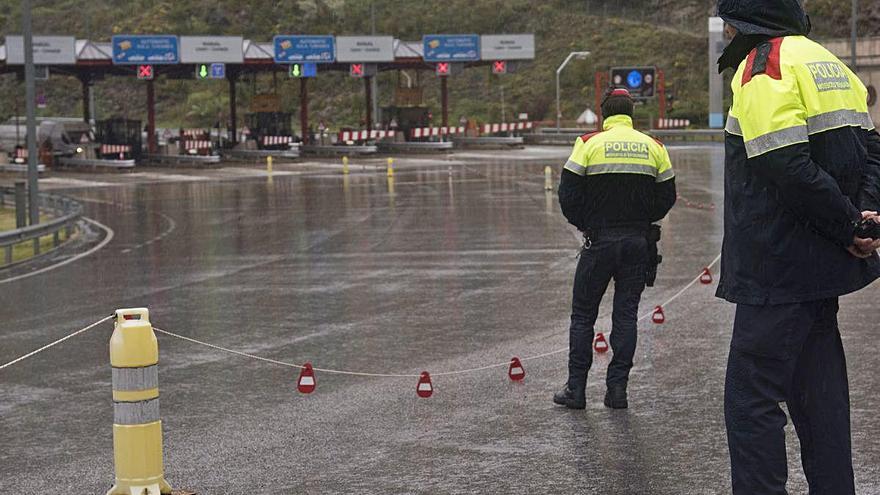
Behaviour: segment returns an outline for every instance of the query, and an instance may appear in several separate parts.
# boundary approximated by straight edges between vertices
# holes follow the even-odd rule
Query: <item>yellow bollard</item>
[[[553,189],[552,180],[553,176],[551,167],[550,166],[546,166],[544,171],[545,179],[545,190],[550,191]]]
[[[394,162],[393,158],[388,158],[387,161],[387,175],[388,177],[392,177],[394,176],[394,172],[393,163]]]
[[[149,311],[145,308],[117,309],[114,330],[110,340],[110,358],[112,369],[114,416],[113,436],[116,482],[106,495],[156,495],[173,493],[170,485],[164,480],[162,436],[162,426],[159,414],[158,365],[158,343],[149,320]]]
[[[267,173],[271,175],[273,172],[273,157],[271,156],[267,156],[266,160],[267,166]]]
[[[342,160],[343,166],[343,174],[345,175],[349,174],[349,159],[347,156],[343,156]]]

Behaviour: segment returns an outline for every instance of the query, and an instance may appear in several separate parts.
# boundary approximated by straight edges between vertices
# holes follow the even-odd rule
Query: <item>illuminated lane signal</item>
[[[139,65],[137,69],[137,75],[138,79],[143,80],[154,80],[154,65]]]
[[[196,65],[196,78],[201,80],[212,79],[224,79],[226,74],[225,65],[224,63],[213,63],[211,64],[204,63]]]
[[[289,78],[312,78],[317,77],[317,63],[298,63],[290,64],[289,69]]]
[[[361,78],[365,76],[364,64],[360,63],[354,63],[350,65],[350,76],[357,78]]]
[[[375,76],[378,72],[378,68],[377,64],[367,63],[351,63],[350,66],[350,76],[356,78],[367,78]]]
[[[508,73],[508,68],[507,61],[502,60],[498,60],[493,62],[492,69],[493,74],[504,74]]]
[[[441,62],[436,64],[435,68],[437,76],[445,77],[450,75],[450,63],[446,62]]]

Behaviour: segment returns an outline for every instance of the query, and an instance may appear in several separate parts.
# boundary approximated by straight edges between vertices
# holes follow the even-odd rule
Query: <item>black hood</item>
[[[719,0],[717,6],[719,16],[727,23],[731,25],[744,35],[763,35],[774,37],[793,35],[808,35],[811,29],[810,21],[799,0]]]
[[[735,68],[757,44],[774,37],[809,34],[811,27],[809,18],[803,9],[799,0],[718,0],[718,15],[727,23],[737,29],[738,34],[728,46],[718,61],[720,73],[727,68]]]

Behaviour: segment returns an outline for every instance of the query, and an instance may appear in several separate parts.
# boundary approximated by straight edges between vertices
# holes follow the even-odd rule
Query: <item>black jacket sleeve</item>
[[[677,198],[675,178],[654,184],[653,199],[649,214],[651,223],[662,220],[668,213],[674,205]]]
[[[563,214],[569,223],[573,225],[583,232],[585,228],[583,217],[584,211],[586,205],[585,188],[585,184],[586,178],[578,175],[566,169],[563,169],[558,192],[560,206]]]
[[[779,201],[803,220],[815,231],[843,247],[852,246],[856,225],[861,217],[860,212],[842,192],[834,179],[811,160],[809,143],[800,143],[781,148],[750,159],[748,163],[757,175],[765,178],[777,188]]]
[[[867,132],[867,161],[862,179],[863,180],[858,199],[858,207],[863,211],[880,211],[880,136],[875,129]]]

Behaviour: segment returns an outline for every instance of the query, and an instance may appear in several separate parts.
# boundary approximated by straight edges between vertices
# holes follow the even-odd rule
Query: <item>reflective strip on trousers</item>
[[[868,113],[846,109],[843,109],[821,114],[807,118],[808,133],[811,135],[829,130],[847,126],[858,127],[868,130],[874,129],[874,125]]]
[[[155,422],[160,419],[159,412],[159,399],[155,398],[147,401],[133,402],[114,402],[114,424],[121,425],[137,425]]]
[[[791,145],[809,141],[808,128],[805,126],[795,126],[766,134],[745,142],[745,146],[749,159],[770,151]]]
[[[564,168],[580,176],[584,176],[586,172],[586,167],[583,166],[571,160],[570,160],[565,164]]]
[[[725,131],[733,135],[742,136],[742,130],[738,119],[728,114],[727,124],[726,122]]]
[[[591,165],[586,167],[586,175],[595,175],[609,173],[627,173],[649,175],[655,177],[658,175],[658,170],[655,166],[629,163],[613,163],[609,164],[603,164]]]
[[[159,380],[158,375],[158,365],[136,368],[112,368],[112,389],[118,391],[137,391],[153,389],[158,387]]]

